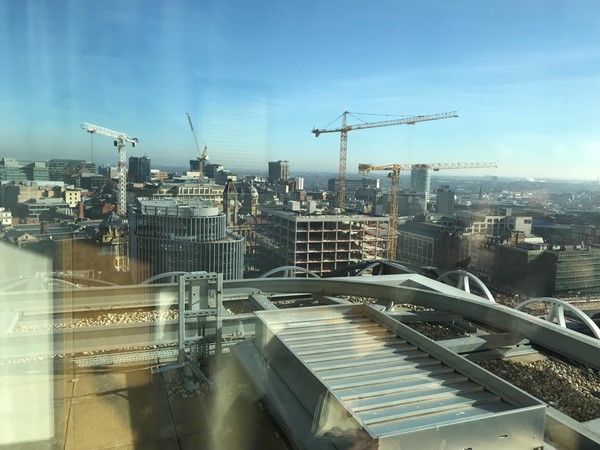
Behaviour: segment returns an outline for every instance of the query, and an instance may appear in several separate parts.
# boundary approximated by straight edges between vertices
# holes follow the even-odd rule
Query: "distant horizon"
[[[477,170],[488,171],[491,169],[465,169],[451,172],[443,171],[433,171],[432,176],[456,179],[483,179],[496,177],[499,180],[517,180],[535,182],[546,182],[585,183],[600,184],[600,177],[593,178],[574,178],[534,177],[519,176],[497,175],[492,173],[474,174],[472,173]],[[330,178],[338,178],[339,172],[331,170],[307,169],[301,169],[295,170],[290,166],[290,176],[306,174],[325,175],[330,175]],[[178,165],[160,164],[154,164],[150,156],[151,164],[151,169],[169,172],[190,172],[189,164]],[[245,175],[257,175],[266,176],[269,168],[259,169],[228,167],[224,164],[216,161],[215,164],[223,165],[224,169],[236,173],[241,173]],[[33,162],[48,161],[53,159],[78,160],[82,160],[89,163],[93,163],[90,159],[83,157],[68,158],[64,157],[54,157],[50,156],[44,159],[18,158],[12,156],[0,155],[0,159],[9,158],[25,162]],[[347,170],[346,175],[346,179],[363,177],[378,178],[382,180],[387,179],[387,172],[383,171],[377,172],[372,172],[367,176]],[[117,167],[116,158],[114,163],[99,163],[94,161],[96,168],[105,167]],[[431,164],[424,161],[414,164]],[[130,156],[141,156],[139,155],[127,155],[127,162]],[[404,171],[403,174],[410,174],[410,171]]]
[[[241,171],[254,170],[275,159],[289,160],[293,170],[310,170],[314,166],[335,172],[339,166],[340,132],[325,133],[316,138],[313,129],[339,129],[344,111],[362,111],[348,115],[348,126],[457,111],[457,118],[356,130],[347,133],[347,173],[355,172],[359,163],[469,162],[490,161],[498,163],[497,176],[544,179],[596,180],[600,163],[600,48],[595,44],[600,42],[600,2],[589,0],[475,2],[471,0],[409,2],[382,0],[374,6],[340,0],[241,4],[225,2],[114,0],[96,2],[19,0],[0,2],[0,60],[8,62],[0,67],[2,137],[0,154],[30,154],[35,161],[53,153],[61,157],[117,161],[117,156],[110,137],[86,133],[80,123],[87,122],[140,138],[134,154],[147,154],[156,164],[167,166],[199,156],[186,114],[190,114],[201,149],[206,144],[210,158]]]

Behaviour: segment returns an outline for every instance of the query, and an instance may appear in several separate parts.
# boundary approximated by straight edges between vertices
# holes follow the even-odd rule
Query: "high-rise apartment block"
[[[135,183],[142,183],[151,180],[151,160],[146,156],[139,157],[131,156],[129,159],[128,176],[128,180]]]
[[[301,191],[304,190],[304,181],[305,183],[304,177],[297,176],[292,179],[293,183],[293,190],[297,191]]]
[[[431,174],[430,169],[426,168],[411,169],[410,187],[410,191],[418,194],[424,198],[426,203],[429,201],[429,194],[431,183]]]
[[[277,161],[272,161],[268,163],[268,179],[270,183],[275,183],[279,181],[283,181],[288,180],[289,176],[289,161],[284,161],[281,160]]]
[[[176,271],[203,271],[223,273],[224,279],[235,279],[242,278],[244,265],[244,238],[226,229],[226,216],[213,206],[206,206],[202,203],[192,204],[180,204],[172,198],[158,201],[138,199],[136,207],[131,210],[129,216],[130,244],[130,262],[134,281],[138,282],[158,274]]]
[[[453,215],[455,206],[455,193],[450,188],[450,186],[445,186],[436,190],[436,212],[440,214],[447,215]]]

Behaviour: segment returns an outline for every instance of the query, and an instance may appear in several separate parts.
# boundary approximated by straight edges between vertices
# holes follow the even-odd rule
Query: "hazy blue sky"
[[[345,110],[372,113],[415,115],[457,110],[461,118],[351,132],[348,139],[348,173],[353,175],[359,162],[388,163],[498,161],[497,175],[596,179],[600,174],[600,1],[510,1],[328,1],[124,0],[120,1],[0,0],[0,155],[32,160],[56,157],[91,159],[90,136],[79,128],[84,120],[139,137],[140,145],[129,154],[147,154],[154,164],[183,165],[197,154],[185,114],[191,113],[199,137],[208,143],[210,159],[231,168],[266,168],[268,160],[288,159],[293,170],[338,170],[339,134],[327,134],[315,139],[310,129],[327,125]],[[109,138],[94,137],[94,162],[116,164],[116,152]],[[384,119],[364,115],[365,122]],[[468,173],[492,173],[490,169]]]

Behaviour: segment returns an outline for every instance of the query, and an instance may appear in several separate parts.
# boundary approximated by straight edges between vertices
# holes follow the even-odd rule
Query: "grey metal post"
[[[185,273],[178,276],[178,309],[179,313],[178,320],[178,363],[184,363],[186,359],[185,348],[185,317],[186,277]]]

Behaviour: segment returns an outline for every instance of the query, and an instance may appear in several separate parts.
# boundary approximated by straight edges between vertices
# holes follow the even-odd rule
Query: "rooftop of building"
[[[5,180],[0,183],[10,186],[15,185],[13,186],[21,187],[25,186],[29,187],[46,188],[59,187],[63,188],[67,184],[63,181],[53,181],[37,180],[33,181],[21,180]]]
[[[407,221],[399,227],[404,230],[416,232],[427,235],[435,236],[444,230],[445,228],[444,226],[439,224],[428,222],[423,222]]]
[[[28,204],[47,205],[67,205],[67,204],[63,198],[55,198],[37,197],[39,198],[35,198],[29,199],[22,203]]]
[[[507,334],[470,329],[466,334],[455,332],[470,317],[514,332],[520,340],[525,337],[557,349],[570,349],[575,359],[589,360],[597,371],[597,341],[533,318],[434,281],[415,275],[343,278],[335,280],[286,279],[255,279],[225,283],[227,314],[244,326],[238,342],[218,361],[211,356],[202,368],[209,381],[188,392],[185,387],[194,377],[167,365],[175,360],[166,346],[143,349],[157,355],[134,363],[117,363],[119,355],[135,356],[134,349],[121,348],[118,352],[87,352],[47,359],[23,358],[17,363],[0,366],[0,379],[7,395],[3,404],[34,412],[36,417],[6,416],[14,428],[0,438],[21,448],[249,449],[326,448],[368,448],[369,434],[359,433],[348,437],[345,418],[356,417],[368,433],[379,431],[380,440],[396,438],[403,448],[437,448],[449,440],[459,448],[533,448],[532,441],[546,449],[595,448],[600,440],[597,420],[571,419],[560,412],[568,400],[536,400],[515,387],[520,384],[507,378],[514,373],[530,387],[560,378],[562,372],[569,373],[569,382],[549,392],[579,399],[578,382],[597,387],[598,372],[582,370],[546,358],[534,348],[516,346],[503,360],[490,359],[484,369],[501,374],[496,377],[469,361],[465,353],[476,353],[467,348],[490,350],[509,342]],[[111,308],[133,297],[131,290],[136,286],[78,289],[68,295],[70,308],[79,303],[89,306],[100,292],[104,308],[111,313],[100,317],[114,322],[83,325],[78,332],[68,327],[49,331],[46,336],[61,335],[76,349],[99,343],[101,349],[125,344],[138,335],[148,344],[159,323],[163,342],[171,342],[178,323],[162,316],[153,322],[122,322],[115,317],[126,314]],[[383,306],[391,299],[406,300],[402,292],[415,304],[429,307],[427,311],[400,308],[385,312],[380,308],[350,303],[337,295],[366,295],[380,300],[373,306]],[[148,305],[158,299],[164,307],[177,299],[177,284],[140,288]],[[448,335],[435,328],[409,326],[414,319],[438,322],[452,318],[453,332]],[[318,408],[303,407],[323,389],[313,381],[322,379],[327,392]],[[100,324],[105,331],[87,342],[85,334]],[[315,306],[316,300],[294,292],[318,292],[324,303]],[[18,440],[40,432],[32,446]],[[345,402],[339,410],[335,401],[343,396]],[[20,302],[23,309],[40,302]],[[21,315],[19,325],[26,325],[27,315]],[[248,296],[243,311],[239,300]],[[58,339],[51,351],[61,348]],[[52,309],[63,303],[53,300]],[[250,339],[256,333],[265,339]],[[310,366],[313,372],[300,372]]]
[[[205,217],[223,215],[218,209],[209,202],[201,201],[188,201],[184,202],[179,199],[173,197],[170,197],[157,200],[156,199],[138,198],[137,200],[140,211],[145,214],[161,215],[165,215],[183,217]]]
[[[196,177],[177,177],[163,180],[159,182],[146,182],[146,187],[154,187],[159,188],[166,189],[183,186],[188,187],[209,187],[215,189],[223,189],[225,186],[218,184],[213,181],[205,179],[206,180],[200,180]]]
[[[78,238],[87,239],[95,236],[101,221],[97,220],[90,220],[76,224],[53,223],[19,224],[8,226],[0,228],[4,233],[4,237],[18,237],[27,234],[31,235],[37,238],[57,240],[66,239],[73,239]]]
[[[310,214],[305,210],[297,211],[287,210],[285,206],[270,206],[259,206],[259,210],[265,213],[274,215],[280,217],[301,222],[318,221],[335,221],[342,222],[351,220],[356,221],[368,221],[389,222],[389,216],[377,216],[352,213],[343,213],[337,214],[317,212]]]

